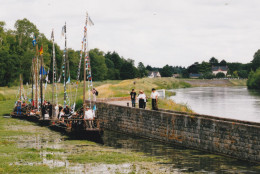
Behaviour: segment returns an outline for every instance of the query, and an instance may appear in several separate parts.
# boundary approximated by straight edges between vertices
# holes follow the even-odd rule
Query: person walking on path
[[[158,100],[159,94],[153,87],[152,89],[151,97],[152,99],[152,110],[158,110]]]
[[[142,90],[141,89],[137,98],[139,101],[139,108],[141,108],[145,109],[146,96]]]
[[[131,97],[132,107],[135,107],[136,97],[136,93],[133,88],[131,94],[130,92]]]

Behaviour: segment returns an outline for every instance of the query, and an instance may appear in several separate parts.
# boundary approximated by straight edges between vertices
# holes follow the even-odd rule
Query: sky
[[[167,64],[174,66],[188,66],[196,62],[208,61],[213,56],[220,61],[224,59],[229,62],[234,62],[249,63],[253,58],[254,53],[260,48],[260,1],[258,0],[148,0],[0,0],[0,21],[5,21],[7,29],[14,29],[14,24],[16,20],[26,18],[35,24],[41,33],[44,33],[50,40],[52,28],[55,33],[55,41],[63,50],[64,46],[64,41],[61,35],[61,29],[65,22],[67,23],[68,47],[77,50],[81,50],[81,41],[83,37],[83,29],[85,21],[85,15],[87,11],[95,25],[88,29],[89,49],[98,48],[104,52],[111,51],[115,51],[126,59],[130,58],[136,61],[134,63],[142,62],[146,65],[158,67],[162,67]]]

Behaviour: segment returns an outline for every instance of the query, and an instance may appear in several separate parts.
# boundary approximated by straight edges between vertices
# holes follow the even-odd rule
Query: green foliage
[[[225,78],[225,74],[221,72],[220,72],[216,74],[216,78]]]
[[[173,73],[172,72],[170,67],[168,64],[164,66],[160,72],[162,77],[171,77]]]
[[[248,78],[247,85],[249,89],[260,89],[260,68],[258,68],[255,72],[251,71]]]
[[[80,99],[76,101],[75,110],[77,110],[83,106],[83,101],[84,100]]]
[[[252,66],[253,70],[255,70],[260,67],[260,50],[258,50],[254,55],[254,57],[252,61]]]
[[[5,101],[6,99],[4,95],[0,93],[0,101]]]

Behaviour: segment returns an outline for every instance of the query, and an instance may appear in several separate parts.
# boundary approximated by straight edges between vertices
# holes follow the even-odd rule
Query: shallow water
[[[218,155],[211,154],[195,150],[184,148],[179,146],[169,145],[162,143],[148,140],[114,132],[110,131],[105,131],[103,137],[102,137],[104,145],[116,148],[126,149],[130,149],[137,152],[144,152],[149,156],[153,156],[157,158],[169,159],[170,161],[162,166],[162,168],[167,168],[170,172],[184,173],[188,172],[209,173],[260,173],[260,165],[254,164],[247,162],[243,161]]]
[[[176,89],[175,88],[176,96],[169,97],[177,103],[183,103],[188,105],[191,109],[197,113],[229,118],[256,122],[260,122],[260,91],[251,91],[244,87],[198,87],[194,88]]]
[[[45,127],[41,127],[33,124],[31,125],[12,125],[7,128],[10,130],[26,130],[32,132],[38,132],[37,136],[28,135],[18,136],[15,138],[19,148],[33,148],[40,150],[41,162],[28,163],[20,162],[13,163],[17,165],[29,165],[42,164],[51,167],[64,167],[66,172],[64,173],[128,173],[134,171],[138,173],[147,173],[147,171],[151,171],[153,173],[188,173],[192,172],[203,173],[260,173],[260,165],[212,154],[206,153],[199,151],[162,143],[111,131],[105,130],[103,135],[99,138],[90,141],[82,140],[73,141],[74,137],[68,137]],[[153,163],[133,162],[118,164],[88,163],[81,164],[79,163],[73,163],[67,160],[68,155],[75,154],[82,154],[91,150],[96,150],[105,152],[109,151],[122,153],[132,151],[133,153],[142,152],[148,157],[152,157],[155,159]],[[49,159],[46,157],[50,154],[60,156],[60,159]],[[57,151],[50,150],[48,149],[56,149]],[[10,136],[10,140],[14,139]]]

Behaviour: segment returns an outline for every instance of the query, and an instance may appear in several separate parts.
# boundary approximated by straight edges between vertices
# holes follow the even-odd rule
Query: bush
[[[80,99],[76,101],[75,110],[76,111],[83,106],[83,101],[84,100]]]
[[[256,71],[256,72],[251,71],[248,78],[247,85],[248,89],[260,89],[260,69],[259,67]]]
[[[5,101],[6,99],[4,95],[0,93],[0,101]]]
[[[225,74],[221,72],[220,72],[216,74],[216,78],[225,78]]]

